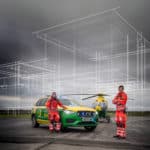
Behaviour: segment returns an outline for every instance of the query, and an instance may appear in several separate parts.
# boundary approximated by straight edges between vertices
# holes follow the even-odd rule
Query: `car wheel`
[[[65,127],[61,126],[61,131],[63,132],[67,132],[67,127]]]
[[[88,131],[94,131],[96,128],[96,126],[85,126],[84,128]]]
[[[37,123],[35,115],[33,115],[32,118],[32,127],[36,128],[39,127],[39,123]]]

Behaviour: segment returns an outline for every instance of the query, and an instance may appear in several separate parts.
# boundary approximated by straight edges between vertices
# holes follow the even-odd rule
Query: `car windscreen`
[[[75,101],[68,99],[59,99],[62,103],[63,105],[70,106],[78,106],[78,105]]]

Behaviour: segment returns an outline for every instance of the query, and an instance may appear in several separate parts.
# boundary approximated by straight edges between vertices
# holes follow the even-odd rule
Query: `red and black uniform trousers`
[[[52,131],[54,130],[59,131],[61,129],[60,116],[58,111],[56,110],[49,110],[48,115],[50,122],[49,126],[49,130]]]
[[[126,137],[126,125],[127,119],[126,110],[127,94],[124,92],[119,92],[115,98],[114,97],[113,104],[117,105],[116,106],[116,112],[115,119],[117,127],[117,130],[116,135],[122,137]]]
[[[116,110],[115,119],[117,127],[116,134],[118,136],[122,137],[126,137],[126,125],[127,117],[125,109],[124,108],[120,110],[118,109]],[[119,106],[117,107],[121,107],[123,106]]]

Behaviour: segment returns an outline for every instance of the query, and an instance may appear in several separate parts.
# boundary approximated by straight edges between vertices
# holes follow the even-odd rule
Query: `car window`
[[[39,106],[39,104],[41,100],[41,99],[36,102],[36,106]]]
[[[39,104],[39,106],[45,106],[45,104],[47,100],[47,98],[44,98],[43,100],[42,98]]]
[[[45,106],[45,104],[47,100],[47,98],[43,98],[43,99],[38,100],[36,104],[36,106]]]

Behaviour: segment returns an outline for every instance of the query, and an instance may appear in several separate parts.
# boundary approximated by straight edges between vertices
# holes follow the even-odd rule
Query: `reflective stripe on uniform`
[[[117,131],[116,135],[120,136],[121,137],[126,137],[126,132],[125,128],[117,127]]]

